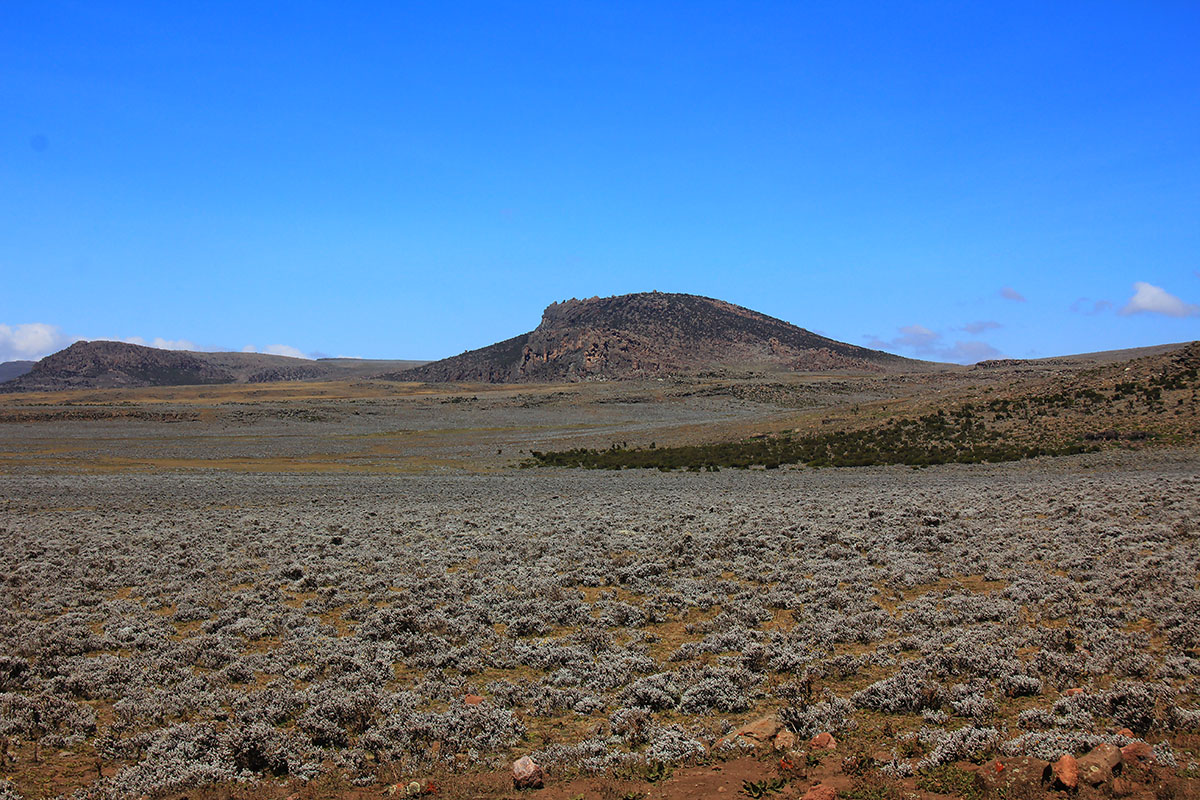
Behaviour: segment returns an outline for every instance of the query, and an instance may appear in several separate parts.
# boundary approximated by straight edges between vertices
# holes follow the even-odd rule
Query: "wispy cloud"
[[[79,338],[69,336],[56,326],[44,323],[26,323],[13,326],[0,324],[0,361],[21,360],[37,360],[70,344]]]
[[[1145,313],[1159,314],[1178,318],[1200,316],[1200,306],[1188,303],[1161,288],[1145,282],[1135,282],[1134,287],[1134,294],[1119,313],[1126,316],[1134,314]]]
[[[1022,294],[1012,287],[1006,286],[999,291],[1000,296],[1005,299],[1017,302],[1026,302],[1026,298]]]
[[[1086,297],[1080,297],[1070,305],[1070,310],[1073,312],[1091,316],[1106,312],[1113,308],[1113,303],[1107,300],[1092,300]]]
[[[963,330],[974,335],[989,330],[998,329],[1004,327],[996,321],[987,320],[985,321],[979,321],[968,323],[961,328]]]
[[[950,344],[946,343],[942,334],[919,324],[900,327],[895,337],[885,340],[873,335],[867,335],[867,346],[878,349],[906,351],[908,354],[923,358],[967,364],[972,363],[1001,355],[1000,351],[985,342],[977,340],[957,340]],[[999,327],[998,323],[991,323],[992,326]]]

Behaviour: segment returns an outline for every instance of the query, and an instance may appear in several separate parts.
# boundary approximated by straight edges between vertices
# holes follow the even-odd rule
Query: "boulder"
[[[1152,762],[1154,758],[1153,750],[1149,744],[1143,741],[1135,741],[1119,749],[1124,762],[1136,765],[1144,763]]]
[[[479,705],[484,701],[484,697],[474,694],[466,694],[463,700],[465,705]]]
[[[776,733],[773,740],[773,746],[776,751],[785,752],[794,749],[796,742],[796,735],[790,731],[784,729]]]
[[[772,743],[778,733],[783,730],[783,726],[773,717],[763,717],[735,730],[718,741],[717,745],[736,743],[740,740],[756,747],[765,746]]]
[[[512,768],[514,789],[540,789],[544,787],[545,775],[543,769],[528,756],[524,756],[513,763]]]
[[[1123,762],[1121,750],[1114,745],[1106,743],[1098,746],[1077,760],[1080,780],[1092,786],[1107,785],[1120,770]]]
[[[1063,696],[1069,697],[1081,694],[1084,692],[1084,689],[1079,687],[1075,687],[1073,688],[1068,688],[1062,692]]]
[[[1032,797],[1040,792],[1044,777],[1049,767],[1049,762],[1030,757],[1020,756],[993,761],[984,765],[978,772],[980,779],[992,795],[1003,797]]]
[[[837,741],[830,732],[822,732],[811,739],[809,744],[812,749],[827,749],[831,750],[837,748]]]
[[[1070,754],[1065,754],[1049,768],[1049,780],[1055,789],[1065,789],[1071,792],[1078,788],[1079,781],[1079,769],[1077,760]]]

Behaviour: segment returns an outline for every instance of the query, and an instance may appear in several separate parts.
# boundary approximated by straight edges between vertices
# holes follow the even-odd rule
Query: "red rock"
[[[1051,767],[1054,780],[1055,787],[1074,791],[1078,786],[1079,780],[1079,768],[1077,760],[1071,754],[1065,754]]]
[[[1127,728],[1120,729],[1122,730],[1117,731],[1116,735],[1121,736],[1128,738],[1134,738],[1135,734],[1131,730]]]
[[[544,787],[545,776],[543,769],[528,756],[524,756],[513,763],[512,769],[514,789],[540,789]]]
[[[481,704],[485,699],[481,696],[473,694],[467,694],[464,698],[464,703],[467,705],[477,705]]]
[[[773,742],[773,746],[776,751],[787,751],[793,749],[796,743],[796,738],[795,734],[785,729],[779,731],[775,736]]]
[[[1069,688],[1065,690],[1062,694],[1068,697],[1073,696],[1084,693],[1084,688],[1075,687],[1077,688]]]
[[[1126,797],[1134,793],[1134,785],[1130,780],[1123,778],[1115,778],[1112,784],[1112,795],[1115,797]]]
[[[801,800],[835,800],[838,796],[836,789],[828,784],[818,784],[809,789],[803,796]]]
[[[813,737],[810,741],[810,747],[817,749],[835,749],[837,745],[836,739],[828,732],[823,732]]]
[[[1153,761],[1154,759],[1153,751],[1150,745],[1143,741],[1134,741],[1120,749],[1121,756],[1126,763],[1137,764]]]
[[[1080,778],[1090,786],[1100,786],[1109,783],[1115,774],[1119,773],[1122,763],[1122,753],[1115,745],[1105,743],[1098,746],[1077,761]]]

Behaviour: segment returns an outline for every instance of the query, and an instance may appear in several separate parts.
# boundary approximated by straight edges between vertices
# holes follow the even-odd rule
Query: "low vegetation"
[[[849,797],[892,798],[872,774],[926,783],[935,791],[969,798],[972,787],[949,764],[1022,754],[1048,759],[1106,742],[1148,741],[1160,762],[1186,769],[1200,724],[1195,583],[1200,490],[1191,463],[1100,473],[1004,467],[984,472],[890,471],[850,485],[835,471],[781,474],[772,482],[735,470],[693,481],[644,472],[526,473],[501,476],[396,479],[358,476],[8,476],[0,516],[0,565],[6,600],[0,611],[0,750],[13,797],[179,797],[213,785],[341,780],[364,791],[507,764],[528,753],[555,778],[609,772],[655,787],[681,764],[740,753],[717,745],[734,727],[772,713],[801,740],[818,732],[836,735],[840,749],[798,761],[799,771],[837,765],[858,781]],[[774,775],[749,775],[744,796],[777,796]]]
[[[1133,443],[1154,440],[1177,444],[1197,442],[1200,432],[1196,427],[1199,349],[1194,345],[1182,351],[1157,371],[1140,379],[1122,377],[1105,383],[1103,375],[1091,376],[1095,385],[1070,388],[1052,386],[982,401],[952,402],[930,413],[830,431],[761,435],[737,441],[663,447],[629,447],[623,443],[604,448],[580,448],[557,451],[534,451],[521,465],[604,469],[642,468],[708,470],[801,464],[816,467],[852,467],[899,464],[917,466],[953,463],[1009,462],[1041,456],[1059,456],[1093,452],[1110,443]]]

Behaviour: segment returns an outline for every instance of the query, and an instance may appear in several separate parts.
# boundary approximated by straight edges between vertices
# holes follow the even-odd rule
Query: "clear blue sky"
[[[554,300],[657,289],[717,296],[849,342],[941,359],[1048,355],[1200,338],[1200,5],[1194,2],[564,3],[141,3],[8,0],[0,5],[0,361],[81,337],[183,340],[205,349],[284,346],[306,354],[439,358],[527,331]]]

